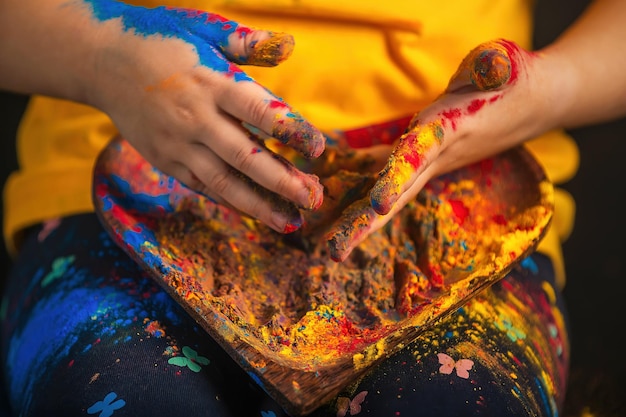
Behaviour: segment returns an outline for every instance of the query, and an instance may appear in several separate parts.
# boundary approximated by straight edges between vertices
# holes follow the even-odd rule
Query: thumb
[[[276,66],[290,56],[294,47],[294,40],[292,35],[286,33],[255,29],[215,13],[199,10],[180,8],[166,9],[171,13],[175,13],[179,21],[179,25],[186,38],[192,33],[192,38],[196,37],[205,41],[207,45],[199,46],[197,42],[191,42],[200,50],[204,50],[204,46],[209,46],[214,51],[219,50],[227,60],[233,63],[242,65],[269,66]]]
[[[222,46],[222,51],[229,60],[237,64],[244,65],[250,65],[268,67],[276,66],[288,58],[292,53],[295,43],[292,35],[285,33],[251,29],[244,26],[239,26],[234,32],[229,35],[227,44]]]
[[[511,81],[516,70],[513,66],[516,65],[511,56],[513,51],[512,42],[507,41],[500,39],[500,40],[483,43],[474,49],[464,58],[457,71],[452,77],[448,86],[446,92],[451,93],[456,92],[467,87],[469,87],[483,91],[488,91],[497,89]]]

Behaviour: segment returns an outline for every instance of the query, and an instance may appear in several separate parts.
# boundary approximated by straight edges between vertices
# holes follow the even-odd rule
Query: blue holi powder
[[[115,203],[128,209],[136,209],[142,212],[151,212],[155,211],[155,208],[161,208],[168,212],[175,211],[170,202],[170,195],[166,192],[160,195],[153,195],[142,193],[134,193],[129,183],[117,175],[111,175],[110,180],[113,188],[119,191],[119,195],[116,196]]]
[[[554,417],[558,416],[558,411],[551,400],[548,397],[545,390],[544,385],[541,378],[535,377],[534,381],[538,389],[546,414],[546,416],[554,416]]]
[[[166,273],[167,271],[162,269],[164,269],[164,268],[162,260],[160,257],[150,252],[146,252],[142,254],[142,258],[145,263],[150,267],[152,268],[159,267],[159,269],[162,273]]]
[[[107,211],[111,210],[113,206],[113,202],[110,196],[106,196],[102,198],[102,210],[106,212]]]
[[[259,377],[259,376],[252,372],[248,372],[248,374],[257,385],[267,392],[266,388],[263,382]]]
[[[334,139],[331,135],[327,134],[324,135],[326,147],[336,147],[340,145],[339,141]],[[335,130],[333,134],[337,137],[342,137],[343,135],[343,131],[339,130]]]
[[[89,290],[77,289],[71,292],[62,292],[54,293],[49,298],[40,300],[30,313],[30,319],[23,328],[15,332],[10,343],[7,358],[7,372],[9,376],[12,398],[19,398],[30,393],[36,381],[45,380],[46,371],[55,366],[61,361],[68,361],[69,352],[77,341],[76,329],[91,321],[89,312],[97,310],[97,303]],[[80,304],[75,302],[81,300]]]
[[[538,267],[534,260],[529,256],[522,260],[520,263],[521,266],[526,269],[533,273],[534,275],[538,274]]]
[[[90,5],[94,15],[99,21],[105,21],[113,19],[120,19],[124,30],[142,36],[159,36],[179,39],[193,46],[197,53],[201,64],[208,68],[224,74],[232,75],[236,81],[251,81],[251,78],[226,59],[220,50],[228,46],[228,37],[236,31],[239,26],[236,22],[224,19],[211,13],[160,6],[153,8],[134,6],[119,2],[111,1],[104,2],[93,0],[84,0]]]
[[[161,314],[165,314],[165,316],[169,321],[173,325],[178,325],[182,324],[182,317],[186,317],[181,307],[164,291],[159,292],[154,294],[151,298],[152,302]]]
[[[126,328],[136,323],[135,318],[149,317],[146,308],[152,312],[151,317],[165,317],[173,326],[183,322],[185,316],[179,306],[163,291],[157,292],[148,299],[139,302],[145,308],[128,308],[133,305],[139,307],[136,297],[114,287],[104,288],[89,288],[79,287],[81,279],[66,275],[67,281],[74,284],[75,288],[64,288],[39,301],[32,309],[29,321],[20,329],[16,330],[12,337],[7,354],[7,370],[12,398],[29,398],[37,381],[45,381],[47,371],[70,361],[73,349],[80,348],[78,352],[85,353],[92,349],[92,344],[81,346],[76,345],[83,336],[92,334],[98,337],[114,336],[119,328]],[[108,326],[97,317],[107,316]],[[126,336],[123,342],[131,341],[131,336]],[[103,301],[107,305],[103,311]],[[114,340],[114,345],[120,341]]]
[[[123,234],[123,239],[125,243],[140,251],[142,246],[146,241],[142,233],[131,230],[126,230]]]

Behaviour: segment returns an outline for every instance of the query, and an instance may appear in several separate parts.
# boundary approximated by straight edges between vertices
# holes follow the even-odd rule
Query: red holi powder
[[[235,31],[240,37],[244,37],[249,34],[253,32],[252,31],[250,28],[244,27],[238,27]]]
[[[491,186],[492,184],[493,159],[485,159],[480,162],[481,175],[484,179],[486,185]]]
[[[534,224],[529,224],[525,226],[520,225],[516,226],[515,229],[516,231],[527,232],[534,230],[536,227],[536,225]]]
[[[238,67],[235,63],[229,62],[228,65],[228,69],[226,73],[227,76],[233,76],[236,74],[241,73],[243,72],[241,68]]]
[[[316,366],[324,367],[323,357],[330,343],[333,348],[331,360],[348,360],[348,364],[354,364],[351,356],[378,341],[387,342],[388,330],[406,329],[405,321],[398,321],[393,309],[397,309],[401,314],[413,315],[425,324],[430,324],[434,314],[441,314],[450,308],[445,297],[457,297],[459,301],[474,289],[474,280],[463,285],[461,293],[449,293],[444,279],[453,270],[453,279],[464,278],[455,271],[467,271],[466,266],[489,261],[491,250],[491,235],[503,233],[501,225],[512,227],[505,219],[506,211],[496,209],[509,201],[484,201],[480,193],[476,194],[490,177],[505,170],[495,157],[472,166],[468,184],[462,176],[458,187],[446,179],[435,179],[423,188],[433,192],[417,200],[418,204],[406,216],[434,214],[426,217],[436,228],[420,228],[418,233],[430,233],[426,230],[437,230],[439,235],[419,235],[420,242],[437,245],[442,234],[449,243],[443,256],[436,250],[413,266],[411,262],[396,270],[398,261],[393,251],[377,254],[384,241],[364,242],[363,256],[371,252],[375,260],[375,270],[388,271],[383,274],[374,273],[355,276],[342,272],[361,267],[361,258],[350,259],[344,264],[331,264],[333,277],[346,277],[350,284],[372,279],[371,286],[361,293],[376,310],[370,310],[369,303],[364,315],[361,299],[354,303],[346,298],[339,298],[336,307],[332,298],[335,294],[348,296],[345,285],[332,286],[318,298],[330,301],[327,308],[320,309],[315,316],[308,314],[302,319],[309,331],[305,332],[299,322],[292,323],[291,301],[310,293],[308,288],[319,289],[319,282],[325,282],[327,262],[321,262],[315,246],[315,252],[300,254],[300,248],[276,245],[274,233],[269,235],[264,227],[243,223],[235,211],[223,210],[217,205],[211,215],[220,222],[207,222],[205,216],[198,217],[187,208],[209,208],[202,200],[190,200],[184,205],[177,206],[176,216],[155,218],[153,228],[158,245],[137,251],[137,246],[130,248],[140,255],[153,254],[170,263],[176,272],[166,284],[175,289],[178,301],[194,308],[197,316],[221,314],[234,319],[227,329],[217,328],[218,336],[231,337],[231,327],[236,331],[240,322],[246,326],[246,338],[241,340],[242,346],[250,340],[259,344],[267,344],[267,350],[284,352],[289,363],[301,360],[311,363],[309,370],[316,371]],[[441,132],[441,124],[418,126],[425,129],[420,133],[410,132],[402,137],[399,161],[395,166],[398,171],[410,168],[402,165],[402,158],[416,167],[422,164],[420,156],[429,148]],[[344,233],[338,235],[338,248],[347,247],[371,226],[375,213],[371,210],[365,212],[369,219],[349,221]],[[485,223],[487,238],[484,242],[488,247],[483,248],[482,231],[476,234],[477,240],[472,240],[473,224],[469,224],[468,235],[458,224]],[[156,337],[166,337],[165,330],[157,321],[144,322],[144,329]],[[405,235],[416,231],[400,221],[392,226],[398,231],[398,242],[402,242]],[[291,287],[289,280],[296,280],[303,278],[306,283],[284,297],[275,294]],[[267,253],[274,259],[268,264],[254,260],[247,254],[255,254]],[[296,218],[287,222],[283,232],[289,233],[298,229],[301,221]],[[385,285],[387,273],[408,286]],[[229,290],[242,283],[247,283],[251,278],[255,284],[241,292]],[[144,231],[150,222],[139,217],[133,225]],[[226,267],[214,284],[211,279],[215,267]],[[265,324],[248,323],[248,317],[262,317]],[[361,363],[367,367],[375,358],[365,355]],[[271,306],[272,321],[266,322],[266,306]],[[224,230],[230,231],[223,240],[214,238]],[[408,300],[399,307],[407,307],[404,311],[398,309],[397,299]],[[372,325],[370,314],[380,317],[380,321]],[[161,196],[159,189],[150,191],[149,195]],[[504,253],[505,262],[508,255],[515,257],[516,252]],[[396,346],[391,344],[383,349],[393,351]],[[317,194],[317,188],[312,185],[311,192]],[[152,270],[165,267],[149,265]],[[426,138],[425,143],[420,145],[419,138]],[[476,107],[483,106],[487,100],[483,100]],[[176,259],[170,256],[176,248]],[[229,285],[221,289],[227,278]],[[112,217],[119,219],[124,217],[118,214]],[[123,218],[123,223],[127,225],[129,219]],[[294,267],[293,272],[283,266]],[[493,248],[500,250],[495,241]],[[266,329],[271,338],[264,336]],[[254,246],[249,241],[260,242]],[[318,307],[302,305],[309,309]],[[447,201],[451,205],[438,204]],[[417,282],[410,281],[417,276]],[[526,219],[521,227],[526,227]],[[252,152],[257,152],[253,145]],[[495,222],[490,222],[493,215]]]
[[[102,184],[98,184],[95,188],[96,195],[101,198],[104,199],[107,197],[107,192],[106,187]]]
[[[467,206],[463,202],[459,200],[449,200],[449,204],[451,205],[454,215],[455,215],[456,223],[460,225],[463,224],[466,219],[469,215],[469,210]]]
[[[208,13],[207,20],[208,23],[223,23],[228,21],[230,20],[220,15],[212,13]]]
[[[73,366],[75,361],[74,360],[73,358],[68,364],[68,367],[72,367]]]
[[[511,71],[510,78],[507,84],[513,84],[516,80],[518,76],[519,72],[517,61],[517,57],[519,56],[520,50],[519,46],[512,42],[507,40],[501,39],[499,42],[506,50],[510,58],[511,66]]]
[[[500,99],[503,96],[500,94],[494,96],[489,99],[489,102],[492,103]]]
[[[153,336],[159,338],[165,335],[165,332],[159,322],[155,320],[156,321],[150,321],[144,330]]]
[[[485,105],[486,101],[485,99],[474,99],[467,108],[467,110],[469,114],[473,114],[477,112],[479,110]]]
[[[495,214],[497,215],[492,216],[492,219],[496,224],[501,225],[507,225],[508,222],[507,221],[504,217],[504,216],[500,214]]]
[[[433,265],[429,265],[428,270],[429,268],[430,275],[429,273],[429,278],[433,286],[437,288],[441,288],[444,286],[445,278],[441,273],[441,272],[435,269]]]
[[[284,103],[278,100],[272,100],[269,104],[269,105],[271,109],[278,108],[288,108],[287,104]]]
[[[298,227],[300,226],[288,223],[287,223],[283,231],[283,233],[287,233],[286,234],[294,232],[300,228]]]
[[[254,154],[262,152],[262,149],[257,147],[256,147],[251,150],[252,155],[253,154]]]
[[[407,128],[413,116],[408,116],[388,122],[385,122],[365,127],[348,130],[343,132],[343,136],[348,144],[352,148],[363,148],[372,146],[376,144],[392,144]]]
[[[442,120],[442,121],[445,127],[445,121],[448,120],[451,122],[451,126],[453,130],[456,130],[456,124],[458,120],[462,115],[462,113],[460,109],[456,108],[455,109],[451,109],[440,113],[444,120]]]
[[[418,169],[422,163],[422,155],[418,152],[414,152],[406,152],[402,155],[406,162],[408,162],[414,169]],[[403,137],[403,142],[406,146],[404,147],[411,150],[418,148],[417,138],[416,133],[412,132]]]
[[[366,148],[370,147],[374,145],[374,138],[370,136],[367,132],[355,132],[349,136],[345,136],[347,142],[350,147],[355,149],[362,148]]]
[[[124,210],[118,205],[113,205],[111,209],[111,213],[118,219],[122,222],[123,225],[128,227],[131,230],[138,233],[142,231],[141,227],[136,224],[136,219],[131,216]]]

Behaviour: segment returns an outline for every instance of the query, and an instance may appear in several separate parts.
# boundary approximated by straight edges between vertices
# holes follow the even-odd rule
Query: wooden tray
[[[293,240],[193,192],[151,167],[123,138],[115,138],[102,152],[95,166],[93,197],[98,217],[113,239],[190,313],[205,330],[291,415],[304,415],[338,395],[342,389],[380,361],[390,356],[481,290],[502,278],[508,271],[536,247],[550,223],[553,209],[553,188],[535,159],[522,147],[432,180],[412,204],[384,229],[367,240],[341,265],[325,260],[318,250],[310,252]],[[378,299],[354,312],[344,305],[347,295],[327,290],[321,297],[300,281],[323,277],[324,285],[337,289],[337,277],[373,273],[373,265],[396,268],[394,278],[376,283],[392,293],[393,302],[381,307]],[[286,265],[308,265],[307,273],[296,278],[290,276],[291,268],[282,268],[282,279],[266,272],[282,261]],[[286,317],[276,313],[288,303],[284,294],[298,292],[300,305]],[[393,248],[396,259],[390,264],[377,264],[377,252]],[[265,297],[262,314],[248,303],[260,294]],[[223,272],[226,266],[240,275],[232,279]],[[370,295],[361,284],[358,302]],[[373,315],[378,317],[369,321],[359,318]],[[409,234],[395,232],[410,229]]]

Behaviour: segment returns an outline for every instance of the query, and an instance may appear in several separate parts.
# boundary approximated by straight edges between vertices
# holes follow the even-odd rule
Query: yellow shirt
[[[276,68],[245,67],[246,72],[277,95],[283,98],[321,130],[348,129],[397,118],[415,112],[434,100],[445,88],[449,79],[465,55],[480,43],[498,38],[508,38],[527,48],[531,47],[532,23],[532,0],[443,0],[438,2],[422,0],[395,0],[391,3],[371,0],[169,0],[167,5],[204,9],[254,27],[291,33],[297,39],[293,56]],[[87,106],[36,95],[30,102],[18,132],[18,156],[20,169],[10,177],[5,188],[5,239],[11,251],[16,252],[18,230],[46,219],[93,210],[91,199],[91,176],[95,157],[117,131],[107,116]],[[563,181],[574,175],[578,162],[578,153],[573,141],[560,132],[553,132],[528,144],[555,183]],[[573,201],[559,190],[555,198],[558,211],[549,234],[542,243],[542,249],[554,257],[561,283],[564,277],[559,242],[570,232],[573,216]],[[165,3],[152,0],[130,2],[151,7]]]

